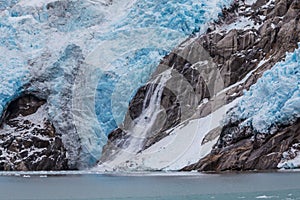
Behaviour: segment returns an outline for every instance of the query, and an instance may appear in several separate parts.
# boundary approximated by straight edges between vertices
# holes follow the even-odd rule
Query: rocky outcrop
[[[53,125],[49,119],[46,108],[47,102],[34,96],[35,95],[26,94],[11,102],[6,110],[0,130],[0,170],[12,171],[45,170],[65,170],[69,169],[68,165],[67,152],[62,142],[61,135],[57,134]]]
[[[259,0],[251,6],[240,2],[240,6],[234,6],[236,15],[230,14],[225,15],[224,23],[231,22],[233,29],[224,28],[224,24],[221,27],[213,24],[210,30],[214,30],[200,37],[198,40],[208,51],[220,68],[221,73],[223,78],[225,87],[229,86],[239,81],[252,70],[256,68],[258,64],[262,59],[266,60],[265,64],[255,71],[256,76],[251,77],[242,85],[244,89],[248,89],[261,75],[263,71],[272,67],[277,62],[281,60],[285,57],[285,53],[294,51],[300,38],[299,29],[299,20],[300,14],[297,5],[297,1],[288,0],[280,1],[276,1],[276,3],[267,3],[270,1]],[[284,3],[286,9],[281,9]],[[279,13],[275,10],[281,10]]]
[[[228,126],[223,128],[222,135],[220,138],[217,146],[210,154],[196,163],[181,169],[184,171],[196,170],[201,171],[215,171],[238,170],[251,170],[258,169],[256,170],[276,169],[282,158],[283,153],[289,150],[292,146],[300,141],[300,121],[299,119],[294,123],[285,127],[281,127],[273,134],[265,135],[267,134],[254,134],[254,131],[249,128],[243,128],[243,131],[235,131],[239,128],[236,126]],[[229,138],[228,134],[226,132],[234,133],[236,134]]]

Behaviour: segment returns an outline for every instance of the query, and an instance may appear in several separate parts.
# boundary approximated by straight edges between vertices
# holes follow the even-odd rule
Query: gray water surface
[[[243,199],[283,199],[287,200],[300,199],[300,172],[245,173],[208,174],[192,173],[155,173],[123,174],[105,174],[72,172],[46,173],[0,173],[0,200],[98,200],[102,199],[113,200],[124,200],[131,199],[142,200],[155,199],[159,200],[210,199],[220,199],[224,200]]]

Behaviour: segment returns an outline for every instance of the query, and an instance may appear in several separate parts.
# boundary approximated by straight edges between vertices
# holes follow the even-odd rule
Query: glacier
[[[7,67],[4,63],[0,63],[0,69],[6,69],[1,71],[0,76],[1,83],[0,92],[0,114],[1,112],[2,114],[5,109],[6,104],[19,95],[22,91],[22,87],[25,82],[26,84],[26,80],[29,75],[29,71],[22,68],[23,65],[25,64],[23,60],[19,60],[14,56],[19,56],[16,51],[8,51],[10,56],[9,56],[2,54],[0,55],[0,59],[6,63],[12,63],[8,66]],[[0,47],[1,51],[2,50],[4,49]]]
[[[106,136],[123,121],[129,102],[136,90],[146,82],[160,61],[160,59],[185,39],[192,34],[205,32],[208,22],[218,18],[222,8],[231,4],[233,0],[211,0],[186,1],[178,0],[165,1],[143,0],[128,1],[120,0],[111,2],[101,1],[44,0],[38,1],[13,0],[1,2],[0,8],[0,72],[1,85],[0,90],[0,115],[4,111],[8,103],[25,92],[39,92],[40,97],[47,98],[49,115],[53,120],[57,129],[66,138],[64,142],[70,149],[78,148],[76,133],[82,149],[80,155],[82,162],[92,166],[100,156],[102,147],[106,142]],[[74,115],[76,128],[72,128],[72,133],[68,133],[72,119]],[[91,96],[83,96],[89,89]],[[69,156],[76,157],[76,151]]]
[[[114,53],[118,52],[117,58],[111,58],[109,69],[103,70],[110,74],[114,74],[114,80],[117,84],[111,84],[111,91],[117,94],[110,97],[97,95],[97,97],[103,96],[96,99],[97,113],[107,113],[112,121],[107,121],[103,115],[97,115],[100,120],[100,124],[106,134],[110,133],[117,126],[105,126],[109,124],[119,125],[123,121],[128,107],[128,103],[136,90],[146,82],[159,63],[160,59],[191,34],[198,32],[205,31],[206,23],[216,19],[224,6],[229,6],[232,1],[214,1],[210,2],[206,1],[180,1],[176,0],[168,1],[162,1],[159,3],[153,0],[149,1],[138,1],[134,4],[125,18],[113,25],[114,31],[99,36],[100,40],[108,41],[110,40],[115,41],[109,44],[114,47]],[[115,43],[116,38],[122,38],[129,41]],[[98,66],[102,64],[94,60],[88,63]],[[104,81],[99,81],[98,85],[105,85],[106,81],[104,77]],[[102,55],[97,55],[99,61],[104,62],[99,57],[105,57]],[[91,59],[96,55],[92,55],[87,59]],[[107,110],[110,106],[112,109]],[[123,46],[121,48],[115,46]],[[135,43],[133,45],[128,43]],[[105,67],[99,66],[103,69]]]
[[[243,97],[235,108],[228,113],[228,119],[225,121],[243,121],[241,124],[242,127],[248,126],[253,127],[254,130],[259,133],[272,133],[273,129],[276,130],[277,126],[290,124],[298,118],[300,117],[300,47],[292,53],[287,53],[285,60],[274,65],[274,67],[264,73],[262,77],[258,80],[256,84],[252,85],[249,91],[245,91]]]

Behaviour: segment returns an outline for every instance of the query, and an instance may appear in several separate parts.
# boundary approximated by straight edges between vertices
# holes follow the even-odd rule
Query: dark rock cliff
[[[35,95],[26,94],[10,103],[6,111],[0,131],[0,170],[13,171],[25,171],[32,170],[30,171],[43,170],[65,170],[69,169],[68,165],[67,152],[61,140],[61,135],[56,134],[54,127],[48,117],[45,105],[47,102],[34,96]]]
[[[300,120],[295,122],[295,123],[285,127],[281,127],[273,134],[268,135],[262,134],[253,134],[253,130],[245,129],[242,131],[234,132],[237,134],[235,138],[228,141],[226,138],[226,130],[233,134],[233,127],[224,127],[222,133],[223,135],[220,137],[218,146],[207,156],[196,163],[181,169],[184,171],[196,170],[203,171],[215,171],[238,170],[252,170],[257,169],[259,170],[276,169],[282,158],[283,153],[288,151],[292,146],[300,142]]]

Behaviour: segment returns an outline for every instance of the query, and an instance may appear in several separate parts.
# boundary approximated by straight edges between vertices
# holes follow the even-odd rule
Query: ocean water
[[[282,199],[287,200],[300,199],[300,172],[287,171],[289,172],[247,173],[204,174],[196,173],[150,173],[128,174],[99,174],[92,172],[61,172],[57,173],[53,172],[17,173],[2,173],[0,177],[0,200],[103,200],[125,200],[129,199],[138,200],[147,200],[151,199],[160,200],[170,200],[219,199],[223,200],[246,199]]]

